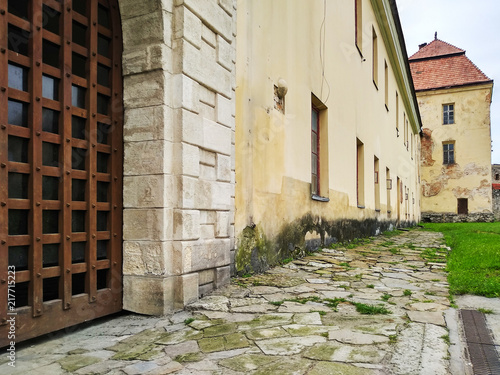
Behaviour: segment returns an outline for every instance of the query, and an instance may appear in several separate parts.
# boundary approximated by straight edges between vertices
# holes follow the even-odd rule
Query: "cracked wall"
[[[417,94],[423,125],[421,140],[421,171],[422,213],[440,213],[457,214],[457,199],[462,198],[468,199],[468,214],[482,213],[487,214],[492,212],[491,166],[490,107],[492,85],[488,84],[482,85],[418,92]],[[455,109],[455,124],[443,125],[442,115],[442,104],[454,103]],[[454,142],[454,164],[443,164],[443,145],[444,143]]]

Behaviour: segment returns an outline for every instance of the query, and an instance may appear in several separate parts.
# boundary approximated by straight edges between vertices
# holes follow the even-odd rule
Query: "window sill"
[[[365,209],[365,206],[357,205],[357,207],[361,209]]]
[[[330,201],[329,198],[320,196],[315,194],[312,194],[311,198],[316,201],[323,202],[328,202]]]

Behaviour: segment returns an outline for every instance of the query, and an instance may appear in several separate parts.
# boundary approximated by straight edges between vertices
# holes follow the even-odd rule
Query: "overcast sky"
[[[500,164],[500,0],[396,0],[409,56],[418,51],[418,45],[427,42],[431,42],[434,38],[434,33],[438,31],[438,38],[466,51],[466,56],[482,70],[487,76],[495,81],[491,111],[491,120],[493,148],[492,163]]]

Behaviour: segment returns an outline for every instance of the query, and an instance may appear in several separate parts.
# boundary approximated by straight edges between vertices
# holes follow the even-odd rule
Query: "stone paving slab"
[[[232,280],[231,284],[192,304],[184,311],[169,316],[149,317],[124,313],[118,316],[105,318],[78,327],[67,334],[57,334],[18,345],[16,368],[9,367],[4,358],[0,358],[0,374],[123,374],[230,375],[246,374],[261,375],[341,374],[366,375],[389,374],[450,374],[447,333],[443,312],[450,311],[446,278],[440,262],[429,263],[419,255],[424,249],[437,248],[444,259],[447,249],[440,233],[413,230],[393,236],[380,236],[364,242],[356,248],[332,247],[270,270],[264,274]]]

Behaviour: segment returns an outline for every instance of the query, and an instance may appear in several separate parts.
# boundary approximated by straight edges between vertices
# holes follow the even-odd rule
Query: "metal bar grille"
[[[493,341],[485,320],[484,314],[475,310],[460,310],[460,314],[463,324],[466,341],[474,375],[496,375],[500,374],[500,365],[499,354]]]
[[[122,149],[122,116],[121,29],[117,0],[89,0],[76,2],[71,0],[0,0],[0,108],[7,109],[0,111],[0,347],[7,345],[7,266],[12,263],[20,265],[16,270],[16,297],[24,296],[16,300],[16,342],[121,310]]]

